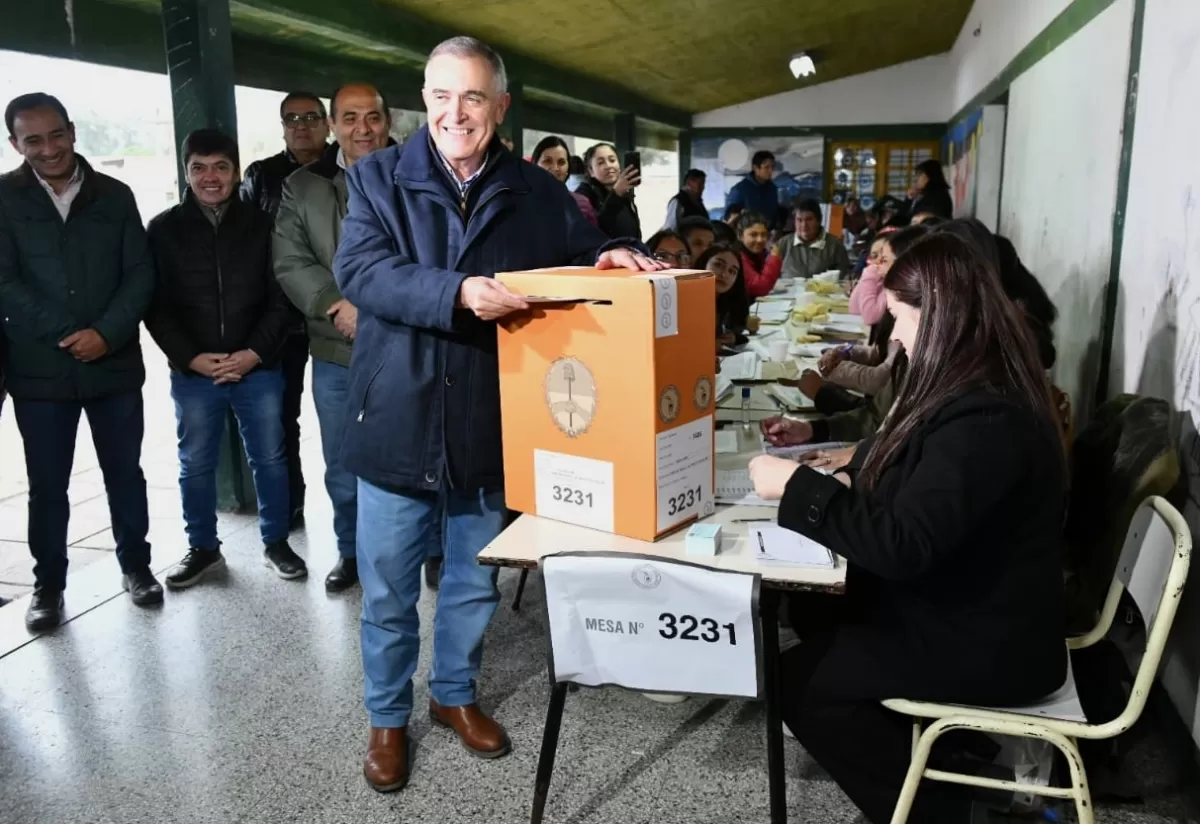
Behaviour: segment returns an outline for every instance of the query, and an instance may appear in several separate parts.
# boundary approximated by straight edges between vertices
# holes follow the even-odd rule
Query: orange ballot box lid
[[[713,511],[716,317],[715,279],[708,271],[676,270],[649,273],[576,267],[501,274],[496,278],[532,303],[530,310],[506,318],[498,333],[501,404],[506,497],[510,509],[649,541]]]

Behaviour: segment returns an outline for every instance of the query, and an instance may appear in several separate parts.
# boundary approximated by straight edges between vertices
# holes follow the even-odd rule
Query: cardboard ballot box
[[[711,273],[685,270],[644,273],[579,267],[500,274],[496,278],[531,302],[531,310],[506,318],[498,333],[506,501],[510,509],[650,541],[713,510],[713,425],[715,405],[715,280]]]

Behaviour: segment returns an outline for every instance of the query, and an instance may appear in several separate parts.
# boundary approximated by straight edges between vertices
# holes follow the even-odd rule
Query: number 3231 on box
[[[591,686],[616,685],[639,690],[755,698],[762,696],[757,633],[758,576],[718,571],[690,564],[634,555],[579,552],[545,557],[542,565],[550,627],[554,679]]]

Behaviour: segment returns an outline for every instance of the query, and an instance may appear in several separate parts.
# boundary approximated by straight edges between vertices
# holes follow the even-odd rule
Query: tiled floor
[[[411,786],[399,795],[379,796],[365,787],[359,768],[365,736],[358,640],[358,595],[326,596],[320,580],[335,554],[316,441],[309,439],[305,453],[310,481],[309,529],[294,542],[314,571],[308,582],[282,582],[263,567],[253,518],[232,516],[221,519],[230,571],[149,611],[136,609],[121,595],[94,460],[82,448],[74,497],[72,567],[68,606],[75,618],[55,633],[29,641],[21,625],[22,602],[0,609],[0,820],[6,824],[61,824],[370,822],[518,822],[527,820],[547,695],[541,592],[531,585],[519,614],[509,608],[517,575],[502,573],[504,600],[488,636],[481,699],[507,725],[514,742],[513,756],[492,763],[469,757],[449,734],[416,715],[411,730],[417,741]],[[567,824],[726,824],[768,821],[761,707],[741,702],[698,700],[667,707],[619,690],[584,691],[570,695],[546,821]],[[1149,824],[1200,820],[1180,789],[1180,763],[1152,729],[1141,732],[1127,766],[1147,798],[1143,805],[1120,807],[1100,804],[1098,821]],[[171,411],[161,378],[147,387],[147,474],[151,477],[156,567],[168,567],[183,546],[173,479],[174,456]],[[13,591],[31,582],[23,544],[23,474],[11,415],[0,418],[0,577]],[[790,821],[829,824],[861,820],[840,792],[791,740],[787,742]],[[417,702],[427,700],[428,644],[418,677]],[[427,629],[435,595],[427,592],[420,603]],[[309,409],[307,435],[316,436]]]

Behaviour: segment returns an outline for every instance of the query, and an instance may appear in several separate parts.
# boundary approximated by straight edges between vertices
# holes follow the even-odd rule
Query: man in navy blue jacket
[[[344,466],[359,478],[357,552],[363,596],[362,643],[366,706],[372,727],[363,770],[369,785],[382,792],[402,789],[408,777],[406,730],[413,703],[412,677],[418,664],[420,571],[430,540],[443,541],[444,561],[435,621],[430,710],[433,722],[453,729],[469,752],[486,759],[505,755],[511,747],[503,728],[477,707],[475,685],[480,668],[482,639],[498,600],[495,570],[478,565],[476,556],[505,526],[496,320],[529,307],[492,277],[496,272],[575,264],[652,271],[664,266],[640,253],[637,239],[610,242],[584,219],[567,190],[548,173],[511,153],[495,134],[509,104],[503,62],[490,47],[472,38],[458,37],[435,48],[426,67],[424,96],[429,122],[403,146],[384,149],[360,159],[347,174],[349,201],[333,270],[342,294],[359,312],[349,379],[350,416],[343,443]]]

